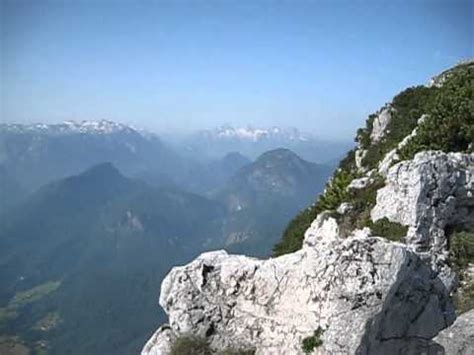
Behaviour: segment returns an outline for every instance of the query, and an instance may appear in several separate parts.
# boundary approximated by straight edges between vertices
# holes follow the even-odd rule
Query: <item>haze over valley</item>
[[[139,351],[156,323],[165,320],[163,312],[153,312],[162,279],[174,264],[187,262],[204,250],[222,248],[257,256],[269,256],[291,218],[313,201],[334,169],[334,161],[343,155],[348,144],[334,142],[332,151],[321,159],[325,164],[305,160],[285,146],[301,151],[317,160],[326,144],[294,130],[262,134],[225,137],[201,132],[180,141],[166,142],[156,134],[115,122],[103,121],[66,122],[62,124],[0,124],[2,152],[1,169],[2,218],[0,263],[1,267],[2,332],[18,335],[33,349],[38,350],[43,346],[53,353],[131,353]],[[39,300],[14,303],[19,292],[30,292]],[[37,329],[42,323],[48,323],[48,331]]]
[[[228,0],[0,0],[0,355],[401,355],[437,354],[472,355],[474,347],[474,11],[472,0],[407,1],[297,0],[292,1]]]

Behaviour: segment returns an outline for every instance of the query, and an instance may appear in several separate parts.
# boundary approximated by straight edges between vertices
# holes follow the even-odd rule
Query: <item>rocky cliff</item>
[[[204,253],[188,265],[173,268],[162,283],[160,301],[169,318],[169,325],[161,326],[144,347],[142,354],[178,354],[200,346],[200,354],[296,354],[303,353],[326,354],[472,354],[474,343],[471,311],[456,317],[471,308],[473,303],[474,203],[474,155],[472,151],[474,119],[472,110],[474,65],[470,61],[445,72],[434,80],[435,85],[407,89],[367,120],[367,126],[357,133],[358,148],[348,154],[316,203],[298,216],[289,226],[281,242],[275,249],[277,257],[264,260],[228,254],[224,251]]]

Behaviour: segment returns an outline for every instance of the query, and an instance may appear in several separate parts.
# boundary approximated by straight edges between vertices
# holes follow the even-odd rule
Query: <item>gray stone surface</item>
[[[455,279],[447,264],[447,237],[445,231],[452,224],[474,227],[474,154],[446,153],[435,151],[417,153],[413,160],[398,163],[389,169],[386,179],[386,186],[378,190],[376,204],[370,214],[373,221],[386,217],[390,220],[409,227],[406,239],[408,245],[421,255],[431,259],[434,270],[444,273],[444,279],[448,288],[453,288]]]
[[[434,338],[434,342],[441,345],[444,349],[446,355],[474,355],[474,309],[459,316],[451,326],[442,331]]]
[[[337,222],[326,214],[321,214],[306,232],[304,248],[295,253],[267,260],[260,260],[243,256],[229,255],[223,251],[205,253],[186,266],[174,267],[162,283],[160,303],[167,313],[174,336],[187,333],[208,337],[215,349],[250,347],[256,348],[258,354],[300,354],[303,337],[310,336],[317,327],[324,328],[323,345],[318,351],[327,354],[354,353],[369,354],[374,352],[397,351],[425,339],[430,339],[454,320],[454,310],[446,289],[417,255],[400,244],[369,236],[369,230],[358,230],[347,239],[339,239]],[[143,354],[167,354],[162,343],[168,341],[157,333],[143,350]]]

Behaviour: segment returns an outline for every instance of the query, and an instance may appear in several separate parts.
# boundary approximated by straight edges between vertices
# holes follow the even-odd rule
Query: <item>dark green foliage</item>
[[[320,210],[333,210],[337,208],[342,202],[346,200],[349,194],[347,187],[354,178],[356,176],[351,172],[345,170],[339,169],[335,174],[333,178],[326,187],[325,192],[320,197],[317,204]]]
[[[462,231],[453,233],[450,237],[450,245],[451,259],[458,272],[466,269],[469,263],[474,263],[474,233],[472,232]]]
[[[474,277],[465,271],[469,265],[474,263],[474,233],[471,231],[458,231],[449,236],[450,246],[450,258],[456,271],[457,271],[460,281],[460,286],[456,292],[455,297],[456,310],[460,313],[468,311],[474,308]]]
[[[214,351],[210,348],[208,340],[204,338],[191,335],[185,335],[178,338],[173,345],[171,351],[171,355],[209,355],[213,354],[224,355],[255,355],[255,350],[251,349],[235,349],[231,348],[220,351]]]
[[[439,150],[447,152],[454,151],[467,151],[474,140],[474,66],[464,66],[452,73],[442,87],[437,90],[433,104],[428,111],[429,115],[425,121],[421,123],[418,129],[417,135],[408,142],[408,144],[401,149],[400,154],[403,159],[410,159],[418,152],[424,150]]]
[[[374,120],[377,115],[375,114],[371,114],[366,121],[366,127],[364,128],[359,128],[356,135],[356,140],[360,145],[361,148],[365,149],[370,146],[371,141],[370,140],[370,132],[372,131],[373,125]]]
[[[402,238],[405,237],[408,230],[408,226],[404,226],[399,223],[391,221],[386,217],[369,224],[369,228],[370,227],[374,235],[380,236],[393,241],[402,241]]]
[[[346,155],[339,163],[339,164],[338,168],[347,172],[350,172],[355,173],[356,169],[355,162],[355,149],[351,149]]]
[[[323,339],[322,341],[321,337],[324,332],[324,330],[320,327],[319,327],[315,330],[313,335],[304,339],[303,340],[302,344],[302,348],[305,353],[310,353],[316,348],[317,348],[323,344]]]
[[[343,215],[338,215],[337,218],[340,228],[341,235],[347,236],[355,229],[370,226],[371,223],[370,214],[371,209],[375,206],[377,190],[384,186],[384,180],[381,176],[376,176],[371,184],[362,189],[351,189],[347,194],[346,202],[351,203],[352,209]]]
[[[213,354],[206,339],[194,336],[182,336],[176,340],[172,347],[170,355],[211,355]]]

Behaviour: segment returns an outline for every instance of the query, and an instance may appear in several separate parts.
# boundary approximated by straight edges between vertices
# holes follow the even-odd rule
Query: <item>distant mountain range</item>
[[[11,124],[0,124],[0,163],[17,181],[26,191],[31,191],[52,180],[81,172],[91,166],[105,161],[111,162],[126,174],[131,175],[148,169],[152,166],[159,166],[161,171],[173,175],[181,162],[179,158],[173,151],[166,147],[156,135],[118,123],[103,120],[101,121],[67,122],[60,124],[33,124],[29,125]]]
[[[219,248],[260,256],[267,256],[290,220],[299,210],[310,203],[323,188],[333,166],[309,162],[288,149],[279,148],[267,151],[253,160],[238,151],[224,151],[212,159],[197,152],[195,157],[185,156],[155,135],[113,122],[101,121],[48,125],[0,125],[0,225],[0,333],[19,336],[31,351],[38,353],[46,349],[49,354],[135,354],[161,318],[152,312],[161,279],[173,264],[184,263],[201,251]]]
[[[332,168],[328,166],[312,163],[302,159],[290,150],[281,148],[264,153],[252,163],[244,166],[236,172],[225,186],[211,196],[221,202],[227,207],[229,215],[224,226],[225,245],[232,251],[262,256],[269,255],[273,245],[278,241],[278,237],[291,219],[299,210],[311,203],[322,190],[325,182],[332,172]]]
[[[203,130],[184,137],[167,137],[167,141],[178,149],[184,156],[214,158],[221,156],[223,152],[228,152],[237,151],[244,155],[254,159],[266,151],[283,147],[284,148],[290,149],[305,159],[313,162],[322,163],[333,161],[338,161],[344,154],[352,146],[352,142],[323,140],[316,137],[310,134],[302,132],[295,128],[282,128],[278,127],[266,128],[242,127],[233,127],[228,125],[209,130]]]

